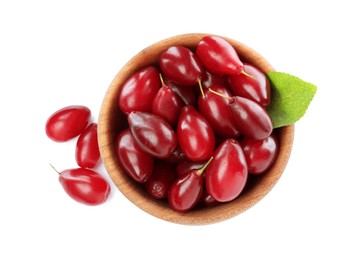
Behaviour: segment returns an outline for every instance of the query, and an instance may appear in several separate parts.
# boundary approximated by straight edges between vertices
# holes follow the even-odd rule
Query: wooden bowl
[[[287,164],[291,152],[294,134],[294,125],[283,127],[277,130],[277,134],[280,146],[278,156],[275,162],[269,171],[259,176],[251,176],[244,190],[240,196],[233,201],[216,206],[196,209],[185,213],[176,212],[170,208],[166,202],[154,200],[146,194],[141,184],[136,183],[123,172],[119,166],[115,153],[115,137],[123,128],[126,124],[126,120],[119,108],[118,103],[118,96],[122,85],[133,73],[145,66],[157,63],[160,53],[170,46],[177,45],[182,45],[190,48],[194,50],[196,45],[205,34],[186,34],[169,38],[158,42],[144,49],[131,59],[117,74],[106,92],[101,108],[99,116],[98,129],[98,136],[101,156],[106,169],[109,175],[119,190],[134,204],[146,212],[158,218],[175,223],[194,225],[208,224],[226,220],[235,216],[241,213],[254,205],[264,197],[273,187],[281,176]],[[273,71],[274,69],[262,56],[252,49],[239,42],[229,38],[223,37],[231,43],[238,53],[241,59],[258,67],[264,72]]]

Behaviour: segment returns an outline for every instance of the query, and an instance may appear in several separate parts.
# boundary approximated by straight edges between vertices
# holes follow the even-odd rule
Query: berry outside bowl
[[[118,104],[118,98],[120,90],[124,82],[135,72],[148,65],[157,65],[160,54],[170,46],[181,45],[195,50],[195,47],[202,37],[209,34],[201,34],[195,33],[175,36],[155,43],[141,51],[135,56],[120,70],[111,83],[104,97],[99,116],[98,127],[98,137],[101,155],[105,167],[110,177],[118,188],[131,202],[144,211],[158,218],[174,223],[190,225],[201,225],[215,223],[229,219],[243,212],[253,206],[268,194],[280,178],[287,164],[291,152],[294,134],[294,125],[283,127],[277,130],[277,134],[279,141],[279,152],[276,160],[268,172],[258,176],[254,176],[250,179],[241,195],[233,201],[216,206],[199,208],[183,213],[172,210],[166,202],[158,201],[149,197],[143,189],[143,185],[135,182],[121,170],[115,152],[115,143],[116,135],[123,129],[126,124],[126,118],[120,110]],[[241,43],[233,39],[221,36],[233,45],[242,61],[248,62],[259,68],[264,72],[274,71],[274,68],[262,56],[252,49]]]

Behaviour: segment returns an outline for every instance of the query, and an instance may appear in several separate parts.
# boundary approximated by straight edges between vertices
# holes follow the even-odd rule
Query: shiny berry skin
[[[116,157],[118,161],[121,168],[124,172],[134,180],[140,183],[146,182],[151,175],[153,170],[154,164],[154,158],[150,155],[142,150],[136,142],[133,137],[129,129],[126,129],[119,133],[116,139],[115,146]]]
[[[122,87],[118,97],[119,107],[123,113],[128,114],[133,111],[137,111],[150,112],[153,99],[158,91],[161,85],[159,74],[159,71],[155,67],[151,66],[147,66],[138,71],[128,78]]]
[[[163,199],[167,197],[170,188],[177,176],[176,173],[175,166],[169,163],[165,162],[161,160],[156,160],[153,172],[149,179],[144,183],[144,187],[147,193],[152,197],[156,199]]]
[[[259,140],[267,138],[272,132],[273,128],[271,119],[266,111],[257,103],[249,99],[237,96],[233,96],[229,103],[229,107],[232,113],[234,123],[236,127],[242,135],[255,139]]]
[[[59,142],[64,142],[69,140],[81,134],[83,130],[87,127],[90,119],[91,113],[90,109],[84,106],[73,105],[75,106],[68,106],[61,109],[52,114],[48,119],[45,126],[45,130],[48,137],[54,141]]]
[[[93,168],[97,165],[100,160],[100,153],[98,144],[97,131],[97,124],[95,123],[91,123],[81,134],[78,138],[76,145],[76,149],[75,153],[76,161],[79,166],[83,168]]]
[[[229,107],[229,99],[224,98],[209,91],[209,89],[205,89],[203,98],[201,94],[198,99],[198,107],[200,112],[207,120],[212,127],[215,133],[223,137],[228,138],[234,138],[238,137],[240,133],[234,124],[233,117],[231,111]],[[216,85],[211,88],[211,89],[216,92],[226,96],[231,96],[231,94],[227,88]]]
[[[256,140],[249,138],[243,138],[240,142],[242,148],[245,156],[248,167],[248,172],[251,174],[261,174],[267,171],[274,162],[277,156],[278,152],[278,143],[276,135],[273,132],[272,135],[262,140]]]
[[[178,164],[176,170],[179,177],[184,175],[191,170],[195,169],[199,169],[203,167],[206,163],[206,161],[195,162],[195,161],[188,160],[184,160],[184,161]]]
[[[202,195],[203,189],[203,179],[202,175],[197,174],[198,170],[191,170],[181,177],[178,178],[172,185],[169,191],[168,198],[168,202],[171,208],[175,210],[184,212],[189,210],[195,206],[200,199]]]
[[[157,93],[154,98],[152,102],[152,114],[158,115],[159,116],[166,120],[171,126],[176,126],[177,122],[178,122],[179,114],[180,110],[183,105],[183,102],[178,95],[174,93],[171,89],[165,86],[162,86]]]
[[[260,70],[252,65],[244,63],[244,71],[254,77],[249,77],[243,74],[231,76],[228,76],[228,81],[229,87],[231,91],[234,95],[244,97],[252,100],[260,104],[263,108],[267,108],[270,103],[270,82],[264,73]]]
[[[227,77],[224,75],[215,74],[210,72],[206,70],[204,70],[204,73],[202,77],[201,82],[203,88],[209,88],[217,85],[222,86],[227,86]]]
[[[235,139],[227,139],[218,147],[214,153],[212,161],[206,169],[205,176],[207,193],[219,202],[227,202],[232,200],[239,196],[243,189],[246,183],[248,175],[248,170],[244,154],[240,145]]]
[[[92,170],[83,168],[74,168],[65,170],[59,173],[59,181],[62,186],[66,192],[70,197],[78,202],[91,206],[99,205],[105,202],[109,196],[110,190],[110,186],[106,179],[96,172]]]
[[[238,75],[243,72],[243,64],[240,59],[236,51],[231,44],[221,37],[217,36],[205,36],[200,41],[197,46],[196,53],[199,58],[204,65],[207,70],[213,73],[218,74],[234,75]]]
[[[131,112],[128,116],[128,121],[131,132],[135,140],[141,149],[146,152],[155,157],[160,158],[166,158],[170,156],[177,147],[177,137],[174,131],[171,127],[165,120],[158,116],[150,113],[142,112]]]
[[[172,209],[179,211],[185,211],[189,210],[196,205],[202,196],[204,187],[204,180],[203,173],[206,168],[210,163],[214,157],[211,157],[203,166],[198,169],[192,169],[188,171],[184,174],[180,176],[175,180],[170,189],[168,196],[168,202]]]
[[[191,86],[195,85],[202,76],[203,72],[203,68],[201,63],[196,55],[189,49],[183,46],[171,46],[162,53],[159,60],[160,68],[164,74],[171,80],[176,83],[185,86]]]
[[[180,148],[187,158],[194,161],[202,161],[210,158],[214,149],[215,143],[215,138],[214,133],[212,128],[203,115],[199,113],[196,109],[191,106],[184,106],[181,110],[177,128],[177,134]]]

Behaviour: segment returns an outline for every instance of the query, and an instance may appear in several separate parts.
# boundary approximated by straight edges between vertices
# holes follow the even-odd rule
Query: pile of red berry
[[[47,136],[52,140],[58,142],[65,142],[77,137],[75,152],[75,160],[80,167],[76,168],[67,169],[59,173],[55,168],[59,175],[59,180],[62,186],[68,195],[75,200],[81,203],[92,206],[104,203],[108,198],[110,191],[110,186],[106,179],[97,172],[93,170],[98,164],[100,160],[100,155],[97,136],[97,123],[89,123],[91,114],[90,109],[84,106],[74,105],[62,108],[51,115],[46,122],[45,129]]]
[[[231,201],[238,197],[245,187],[250,174],[261,174],[267,171],[276,158],[278,150],[278,142],[273,130],[272,122],[266,110],[270,102],[270,83],[264,73],[252,65],[241,61],[236,51],[230,43],[218,36],[204,36],[194,50],[181,46],[172,46],[161,53],[158,65],[147,66],[134,73],[124,84],[119,95],[119,107],[127,117],[128,127],[117,135],[115,147],[117,158],[122,170],[137,182],[142,183],[148,194],[156,199],[167,200],[172,210],[187,211],[200,204],[208,206]]]

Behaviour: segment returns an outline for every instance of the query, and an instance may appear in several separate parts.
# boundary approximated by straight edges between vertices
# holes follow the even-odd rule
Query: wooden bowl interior
[[[117,74],[106,92],[99,115],[98,128],[98,137],[102,160],[109,175],[119,190],[134,204],[146,212],[158,218],[168,221],[181,224],[197,225],[214,223],[228,219],[237,215],[248,209],[262,199],[273,187],[279,179],[285,168],[291,152],[294,133],[294,126],[289,126],[278,129],[277,133],[280,147],[278,156],[274,164],[269,171],[260,176],[250,176],[249,180],[243,192],[238,198],[231,202],[222,204],[214,207],[198,208],[185,213],[176,212],[169,207],[166,202],[159,201],[151,199],[144,191],[141,184],[136,183],[125,174],[120,168],[115,153],[114,144],[116,135],[123,129],[127,127],[127,123],[126,119],[120,110],[117,102],[119,93],[122,85],[130,76],[141,68],[148,65],[156,65],[161,52],[170,46],[175,45],[182,45],[190,48],[194,50],[196,45],[205,34],[187,34],[173,37],[163,40],[152,45],[143,50],[131,59]],[[227,37],[223,37],[231,43],[237,51],[241,59],[246,62],[250,63],[259,68],[264,72],[273,71],[274,69],[263,57],[253,50],[241,43]]]

